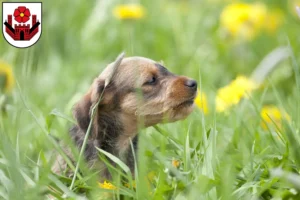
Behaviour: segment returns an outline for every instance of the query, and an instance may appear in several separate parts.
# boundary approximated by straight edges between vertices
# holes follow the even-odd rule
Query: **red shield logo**
[[[14,2],[10,3],[4,2],[2,3],[3,15],[2,17],[3,21],[3,28],[2,30],[4,37],[10,45],[20,48],[24,48],[29,47],[36,43],[39,39],[41,35],[42,29],[42,2],[26,3],[20,3]]]

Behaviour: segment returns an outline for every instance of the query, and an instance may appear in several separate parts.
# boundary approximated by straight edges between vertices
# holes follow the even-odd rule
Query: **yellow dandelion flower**
[[[247,93],[248,94],[252,91],[257,88],[257,85],[251,80],[243,76],[238,76],[237,78],[228,85],[218,90],[216,100],[216,109],[218,112],[222,112],[226,110],[232,106],[238,104],[242,98],[247,97]]]
[[[180,164],[180,161],[175,159],[172,160],[172,165],[176,168],[178,168]]]
[[[195,99],[195,104],[196,104],[198,108],[202,110],[204,114],[207,114],[208,112],[208,108],[207,97],[205,93],[198,91],[197,97]]]
[[[132,185],[133,188],[136,188],[136,184],[135,180],[133,180]],[[125,187],[130,188],[130,183],[124,183],[124,185]]]
[[[144,7],[138,4],[123,4],[125,5],[120,5],[116,7],[115,7],[113,12],[115,17],[119,19],[139,19],[143,18],[145,14],[145,10]]]
[[[147,175],[148,180],[151,182],[153,182],[155,180],[156,176],[156,172],[154,171],[150,171]]]
[[[105,181],[102,183],[98,183],[100,188],[112,190],[116,190],[118,188],[109,182]]]
[[[14,86],[15,80],[13,75],[12,68],[7,64],[0,62],[0,91],[8,93],[11,91]]]
[[[253,4],[241,3],[233,3],[224,8],[221,14],[220,19],[221,26],[231,35],[235,38],[251,39],[255,37],[264,25],[265,20],[267,13],[267,9],[265,5],[260,3]]]
[[[263,106],[262,110],[261,108],[261,113],[260,113],[262,120],[261,126],[266,130],[268,129],[268,127],[275,125],[279,127],[280,129],[282,126],[282,120],[285,120],[290,121],[290,117],[286,112],[282,111],[277,107],[273,105],[266,105],[268,106]]]

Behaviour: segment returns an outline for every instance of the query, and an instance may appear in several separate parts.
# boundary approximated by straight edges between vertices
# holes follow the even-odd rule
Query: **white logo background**
[[[41,35],[42,29],[42,18],[41,13],[42,7],[42,3],[38,2],[38,3],[10,3],[4,3],[3,1],[2,8],[3,13],[2,20],[2,31],[5,38],[10,44],[16,47],[23,48],[29,47],[36,43],[39,39]],[[39,29],[39,30],[35,36],[33,37],[28,41],[16,41],[9,35],[5,32],[6,27],[4,24],[8,19],[8,15],[12,15],[12,26],[14,29],[15,24],[23,24],[21,25],[29,24],[31,29],[32,25],[32,15],[36,15],[36,19],[40,22]],[[24,6],[30,10],[30,19],[25,23],[18,23],[14,18],[14,11],[20,6]]]

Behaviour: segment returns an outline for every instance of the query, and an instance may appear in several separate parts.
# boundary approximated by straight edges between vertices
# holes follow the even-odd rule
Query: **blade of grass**
[[[277,177],[285,180],[289,183],[293,185],[299,192],[300,190],[300,176],[298,174],[284,171],[282,169],[278,168],[276,169],[272,169],[271,172],[271,176],[273,177]]]
[[[70,168],[71,168],[74,172],[75,168],[72,162],[64,152],[60,146],[57,142],[51,135],[40,123],[36,116],[28,106],[26,103],[21,91],[21,88],[18,82],[18,81],[16,82],[19,90],[21,100],[23,104],[26,109],[31,115],[34,119],[36,123],[45,134],[46,135],[48,139],[56,149],[59,153],[64,159]],[[79,174],[78,177],[80,179],[82,178]]]
[[[190,127],[191,123],[189,126],[188,132],[187,130],[185,145],[184,152],[184,171],[187,172],[190,170],[191,162],[190,157],[191,159],[190,146],[189,139]]]
[[[64,119],[72,123],[72,124],[76,124],[76,122],[72,119],[66,115],[60,112],[56,109],[52,110],[50,113],[50,115],[53,115]]]
[[[117,157],[110,153],[103,150],[99,148],[95,147],[97,150],[106,156],[119,166],[125,173],[131,176],[131,172],[128,166]]]
[[[54,175],[50,174],[49,173],[48,177],[51,181],[57,185],[64,193],[66,195],[69,197],[72,197],[76,199],[82,199],[79,196],[72,192],[74,191],[71,190],[56,178]]]

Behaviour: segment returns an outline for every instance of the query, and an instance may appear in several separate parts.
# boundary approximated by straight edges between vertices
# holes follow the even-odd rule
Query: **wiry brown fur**
[[[135,148],[137,147],[137,137],[138,123],[144,122],[144,127],[148,127],[163,122],[171,122],[183,119],[189,115],[193,108],[193,101],[195,97],[197,87],[196,82],[186,77],[174,75],[161,65],[149,59],[140,57],[132,57],[123,59],[108,86],[104,89],[105,80],[111,76],[113,63],[107,66],[103,72],[94,81],[87,93],[74,107],[74,117],[78,124],[72,128],[70,132],[71,136],[78,147],[81,148],[85,134],[89,126],[91,109],[99,99],[101,93],[104,92],[93,122],[90,136],[85,151],[85,157],[91,167],[95,166],[99,159],[98,152],[95,147],[100,148],[120,158],[134,171],[134,164],[133,157],[130,146],[130,140],[133,141]],[[57,173],[61,173],[67,166],[63,159],[59,156],[52,170]],[[100,176],[104,178],[109,178],[109,173],[104,166],[104,172]],[[150,83],[154,76],[156,80],[154,83]]]

